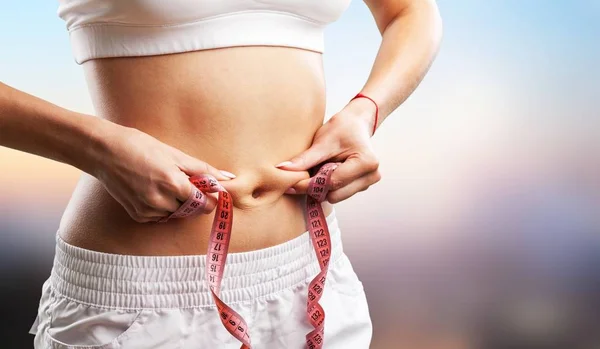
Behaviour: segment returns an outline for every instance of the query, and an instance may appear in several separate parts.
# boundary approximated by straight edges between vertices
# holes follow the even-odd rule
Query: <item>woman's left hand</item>
[[[359,98],[348,103],[345,108],[335,115],[316,132],[311,147],[297,156],[276,166],[281,169],[295,171],[305,171],[328,162],[335,162],[340,164],[333,172],[331,176],[331,186],[326,200],[331,203],[335,203],[345,200],[358,192],[363,191],[380,180],[379,162],[374,152],[370,141],[375,112],[375,105],[367,99]],[[287,194],[306,194],[310,178],[298,182],[287,190]]]

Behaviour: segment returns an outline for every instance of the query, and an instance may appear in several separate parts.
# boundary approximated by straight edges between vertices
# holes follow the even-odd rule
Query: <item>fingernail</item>
[[[220,173],[229,178],[232,179],[236,178],[237,177],[233,174],[229,172],[224,170],[220,170]]]
[[[289,194],[295,194],[297,193],[295,189],[292,187],[288,188],[284,193]]]
[[[277,168],[289,165],[293,164],[292,163],[291,161],[284,161],[274,167],[278,167]]]

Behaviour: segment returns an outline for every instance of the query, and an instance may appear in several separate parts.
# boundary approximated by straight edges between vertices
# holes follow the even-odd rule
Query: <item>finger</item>
[[[190,180],[190,179],[185,173],[181,172],[178,176],[177,185],[175,195],[177,200],[182,203],[188,200],[195,192],[195,187]]]
[[[305,179],[298,182],[291,187],[286,190],[285,193],[288,194],[306,194],[307,192],[310,181],[310,177],[309,179]]]
[[[368,162],[363,156],[356,154],[358,155],[350,155],[344,162],[338,163],[338,165],[331,175],[329,190],[331,191],[339,189],[370,172],[371,166],[364,164]],[[284,192],[287,194],[306,194],[310,183],[310,179],[300,181]]]
[[[218,180],[226,181],[232,179],[236,177],[235,175],[227,171],[219,170],[208,164],[195,158],[185,154],[184,159],[179,166],[180,169],[189,176],[208,174],[212,175]]]
[[[154,210],[150,210],[152,211],[147,211],[142,214],[136,214],[134,218],[136,222],[142,223],[155,222],[165,217],[167,217],[173,212]]]
[[[145,223],[158,223],[159,221],[169,215],[164,215],[166,216],[157,216],[147,217]]]
[[[346,186],[360,178],[372,172],[377,171],[379,165],[375,156],[370,154],[363,154],[357,153],[349,156],[345,161],[340,163],[331,175],[331,180],[330,191],[334,191]]]
[[[196,195],[196,191],[200,190],[194,186],[188,179],[185,191],[189,193],[188,195],[183,195],[184,191],[183,191],[178,195],[173,212],[180,208],[185,202]],[[215,208],[218,202],[217,193],[206,193],[202,192],[202,195],[206,196],[206,205],[197,212],[200,214],[204,214],[212,212]]]
[[[204,205],[204,208],[201,213],[206,214],[210,213],[214,211],[218,203],[218,200],[217,193],[208,193],[210,194],[206,194],[207,198],[207,202],[205,207]]]
[[[161,218],[162,217],[139,217],[141,218],[136,218],[135,221],[139,223],[154,223],[158,222]]]
[[[146,219],[151,220],[156,218],[157,219],[164,217],[167,217],[173,213],[174,212],[166,211],[167,210],[162,211],[156,210],[157,211],[146,212],[142,218]]]
[[[173,212],[177,210],[183,202],[184,202],[190,197],[184,193],[191,193],[191,187],[192,185],[186,175],[182,172],[180,172],[181,176],[180,175],[172,187],[168,190],[163,191],[159,194],[154,195],[153,198],[146,203],[151,209],[157,209],[169,212]]]
[[[327,201],[333,204],[347,199],[359,192],[363,191],[367,189],[372,185],[379,181],[381,178],[379,171],[374,171],[357,179],[353,181],[347,185],[339,189],[329,192],[327,196]]]
[[[295,171],[302,170],[307,170],[328,159],[332,157],[330,147],[326,146],[324,142],[318,144],[314,144],[308,149],[292,159],[288,161],[285,161],[275,166],[276,167],[282,169]]]
[[[167,212],[171,213],[176,211],[185,201],[186,200],[182,201],[178,199],[173,199],[175,200],[170,200],[166,202],[163,206],[166,210]]]
[[[198,190],[190,180],[185,173],[181,172],[181,174],[178,180],[178,185],[176,195],[175,207],[173,211],[177,210],[179,207],[189,199],[193,197]],[[204,193],[201,195],[207,195],[207,200],[206,205],[204,209],[199,212],[201,213],[209,213],[213,211],[216,206],[218,200],[216,194],[210,194]]]
[[[338,165],[331,175],[329,190],[334,191],[346,186],[351,183],[368,174],[371,173],[373,168],[378,169],[359,155],[353,156],[351,155],[342,163]],[[288,194],[306,194],[310,183],[310,179],[300,181],[291,187],[285,192]]]
[[[302,194],[306,193],[307,188],[310,181],[310,173],[307,171],[283,171],[283,175],[292,175],[288,177],[290,178],[285,178],[285,182],[281,184],[292,185],[283,192],[286,194]]]
[[[208,164],[172,146],[164,144],[171,149],[176,157],[180,163],[179,168],[189,176],[207,174],[214,176],[218,180],[227,180],[235,178],[236,176],[230,172],[223,170],[219,170]]]

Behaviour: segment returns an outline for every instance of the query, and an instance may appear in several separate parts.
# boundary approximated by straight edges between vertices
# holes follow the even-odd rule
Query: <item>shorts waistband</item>
[[[205,271],[206,255],[178,256],[137,256],[112,254],[88,250],[68,244],[57,235],[56,253],[51,278],[51,285],[56,293],[74,301],[99,307],[139,309],[148,308],[181,308],[215,306],[205,281]],[[224,302],[231,304],[266,296],[296,285],[312,278],[320,271],[308,230],[301,235],[280,245],[252,251],[228,254],[221,288],[220,297]],[[334,209],[326,218],[331,236],[331,263],[335,263],[343,253],[340,231]]]

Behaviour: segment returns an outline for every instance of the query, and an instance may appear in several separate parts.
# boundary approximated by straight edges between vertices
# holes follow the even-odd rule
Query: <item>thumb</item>
[[[206,163],[190,156],[186,156],[182,162],[178,165],[181,170],[189,176],[208,174],[214,176],[218,180],[226,181],[234,178],[236,176],[226,171],[221,171]]]
[[[313,144],[310,148],[288,161],[285,161],[275,166],[275,167],[286,170],[299,171],[305,171],[330,158],[330,151],[325,148],[322,144]]]

